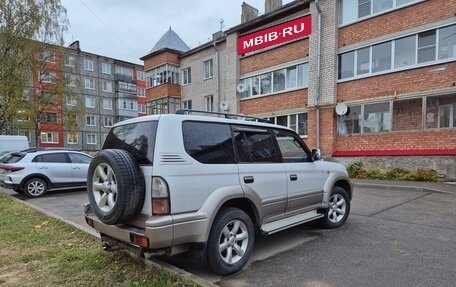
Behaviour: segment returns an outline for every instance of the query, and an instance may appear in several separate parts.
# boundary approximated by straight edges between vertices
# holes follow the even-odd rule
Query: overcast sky
[[[61,4],[67,9],[67,15],[70,22],[70,26],[65,36],[65,45],[68,46],[72,41],[80,40],[81,50],[126,61],[142,64],[139,58],[147,54],[161,37],[170,27],[192,48],[208,41],[216,31],[220,30],[220,19],[224,20],[224,31],[239,24],[241,19],[241,5],[244,0],[201,0],[197,1],[181,0],[61,0]],[[264,13],[264,0],[245,0],[245,2],[257,8],[260,14]],[[293,0],[282,0],[283,5]]]

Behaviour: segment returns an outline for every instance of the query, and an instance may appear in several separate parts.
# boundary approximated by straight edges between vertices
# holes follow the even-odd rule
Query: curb
[[[130,255],[136,258],[141,260],[145,265],[150,266],[156,267],[178,275],[184,278],[192,281],[203,287],[220,287],[204,279],[186,271],[177,267],[167,263],[158,259],[144,259],[139,257],[135,254],[131,252],[127,251]],[[90,235],[93,240],[100,240],[100,236],[98,232],[75,223],[60,216],[54,213],[41,208],[24,201],[4,192],[0,188],[0,194],[4,195],[13,200],[24,204],[29,207],[34,209],[44,214],[66,223]]]
[[[395,185],[387,184],[365,183],[355,182],[354,185],[355,187],[368,188],[375,188],[389,190],[395,189],[396,190],[412,190],[418,192],[426,192],[439,193],[450,194],[454,194],[454,193],[446,191],[439,189],[427,187],[420,187],[409,185],[410,186],[404,185]]]

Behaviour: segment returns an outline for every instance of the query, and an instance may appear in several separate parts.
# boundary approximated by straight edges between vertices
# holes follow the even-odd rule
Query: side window
[[[201,163],[210,164],[228,164],[235,163],[234,152],[230,125],[226,124],[215,123],[195,122],[188,121],[183,123],[183,136],[185,149],[188,154]]]
[[[85,155],[73,153],[70,153],[68,154],[72,163],[89,164],[91,164],[90,163],[92,159],[91,157]]]
[[[311,161],[311,157],[306,151],[300,139],[288,131],[276,130],[275,133],[278,144],[282,157],[284,163],[301,162],[306,162]]]
[[[238,157],[238,163],[252,163],[279,162],[278,154],[271,134],[268,130],[243,128],[241,127],[234,127],[234,133],[235,145]]]
[[[54,153],[50,154],[45,154],[41,155],[41,162],[54,163],[68,163],[67,158],[64,153]]]

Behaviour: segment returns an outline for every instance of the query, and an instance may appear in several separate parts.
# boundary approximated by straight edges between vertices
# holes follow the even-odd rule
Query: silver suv
[[[87,177],[87,173],[92,157],[84,153],[76,151],[59,149],[43,149],[37,148],[16,152],[12,152],[4,156],[0,164],[0,185],[7,188],[10,188],[19,193],[23,193],[29,197],[42,197],[48,190],[57,189],[67,189],[82,188],[86,187]]]
[[[148,116],[132,119],[116,124],[109,133],[102,149],[90,165],[87,184],[90,204],[85,204],[86,222],[100,232],[106,250],[118,246],[130,249],[134,247],[141,256],[159,254],[171,255],[186,251],[203,257],[214,272],[225,275],[242,270],[253,248],[255,234],[268,235],[316,219],[326,228],[342,227],[349,215],[352,186],[344,166],[336,163],[321,161],[318,149],[311,151],[294,131],[285,127],[230,115],[222,117],[194,115],[195,111],[181,110],[176,114]]]

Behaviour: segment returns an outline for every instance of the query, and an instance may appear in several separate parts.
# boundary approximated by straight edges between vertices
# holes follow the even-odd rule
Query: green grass
[[[33,209],[22,203],[0,194],[0,286],[140,286],[200,286],[195,283],[158,267],[147,266],[141,261],[124,252],[104,252],[99,241],[95,241],[88,235],[72,226],[45,215]]]

